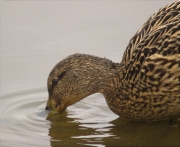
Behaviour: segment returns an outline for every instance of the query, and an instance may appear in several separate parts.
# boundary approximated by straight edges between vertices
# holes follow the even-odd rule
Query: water
[[[78,143],[78,139],[87,140],[87,144],[91,144],[91,139],[95,140],[96,143],[102,142],[102,138],[111,136],[115,136],[109,132],[113,125],[109,122],[117,118],[118,116],[114,114],[108,109],[104,100],[101,96],[97,95],[92,96],[89,98],[68,108],[68,113],[61,115],[48,116],[49,112],[45,111],[45,107],[47,98],[47,92],[45,87],[39,87],[35,88],[31,88],[17,91],[8,92],[1,95],[1,99],[0,116],[1,116],[0,123],[1,130],[0,133],[0,145],[4,147],[17,146],[48,146],[56,144],[65,145],[72,145]],[[92,134],[92,130],[97,130],[95,131]],[[67,144],[68,141],[71,144]],[[101,107],[98,106],[101,105]]]
[[[45,108],[47,96],[46,87],[37,87],[16,91],[12,91],[2,94],[1,93],[0,122],[0,147],[8,147],[17,146],[22,147],[26,146],[31,147],[38,146],[48,147],[71,146],[168,146],[179,147],[179,122],[175,122],[175,124],[170,124],[169,121],[149,122],[131,122],[117,116],[109,110],[103,97],[99,94],[92,95],[85,99],[68,108],[66,112],[62,114],[48,115],[50,111],[45,111]]]
[[[44,1],[1,1],[1,16],[0,27],[1,31],[0,50],[0,141],[0,147],[49,147],[72,146],[142,146],[171,146],[176,147],[180,146],[179,123],[177,120],[172,126],[168,121],[150,122],[134,122],[128,121],[116,115],[110,111],[102,95],[98,94],[92,95],[85,99],[68,108],[66,112],[60,115],[56,114],[50,117],[49,111],[45,111],[45,108],[48,95],[46,88],[46,82],[49,73],[55,64],[67,56],[74,53],[83,53],[95,55],[108,58],[116,62],[120,62],[124,51],[131,37],[142,25],[148,18],[153,13],[160,7],[173,1],[172,0],[160,1],[125,1],[120,1]]]
[[[4,147],[17,146],[47,146],[48,142],[49,142],[48,131],[50,123],[46,119],[48,112],[44,111],[45,95],[46,94],[44,88],[39,87],[37,88],[20,90],[20,91],[9,92],[1,95],[0,116],[1,116],[0,123],[1,132],[0,135],[0,146]]]

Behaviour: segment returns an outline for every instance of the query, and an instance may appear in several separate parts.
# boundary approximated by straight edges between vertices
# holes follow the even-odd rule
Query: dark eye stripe
[[[57,85],[57,84],[59,80],[57,79],[53,79],[52,82],[53,85]]]
[[[59,80],[63,78],[66,73],[66,71],[63,71],[58,77],[57,79],[52,79],[52,85],[50,89],[49,90],[49,94],[52,94],[53,88],[54,90],[55,85],[57,85]]]
[[[64,70],[58,77],[58,79],[52,79],[52,83],[53,85],[57,85],[58,81],[63,78],[66,73]]]
[[[58,80],[62,79],[66,73],[66,71],[64,71],[58,76]]]

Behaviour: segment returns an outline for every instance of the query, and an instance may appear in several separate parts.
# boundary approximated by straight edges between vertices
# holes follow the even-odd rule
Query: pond
[[[154,11],[171,2],[171,0],[165,1],[69,1],[1,1],[1,25],[0,72],[0,147],[12,147],[16,146],[21,147],[49,147],[72,146],[95,146],[99,147],[110,146],[171,146],[176,147],[180,146],[179,122],[178,120],[172,123],[168,120],[155,122],[135,122],[126,120],[118,116],[111,112],[101,94],[94,94],[69,107],[66,112],[60,115],[58,114],[51,115],[50,111],[45,111],[46,102],[48,98],[48,94],[46,84],[49,73],[55,64],[70,54],[79,53],[83,53],[95,55],[108,58],[116,62],[120,62],[124,51],[130,39]]]
[[[45,106],[47,94],[45,87],[37,87],[36,88],[26,89],[18,91],[6,93],[1,95],[1,101],[0,114],[1,118],[0,123],[0,138],[1,136],[0,145],[3,147],[20,146],[18,147],[29,146],[42,146],[46,147],[53,146],[51,147],[68,146],[148,146],[168,146],[179,147],[179,126],[177,122],[174,124],[170,124],[169,121],[148,122],[135,122],[126,120],[117,116],[109,110],[103,97],[99,94],[92,95],[76,104],[69,107],[65,113],[61,115],[57,114],[51,116],[48,111],[45,111]]]

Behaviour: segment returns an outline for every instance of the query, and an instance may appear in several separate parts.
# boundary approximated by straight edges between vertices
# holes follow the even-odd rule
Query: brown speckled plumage
[[[121,63],[114,63],[107,59],[84,54],[75,54],[68,57],[63,60],[56,65],[51,72],[48,79],[48,86],[49,98],[47,106],[55,108],[58,112],[62,112],[70,105],[94,93],[98,92],[103,94],[110,109],[115,113],[122,117],[134,120],[146,120],[150,121],[171,118],[180,115],[180,2],[179,0],[162,8],[149,18],[147,22],[143,26],[134,36],[130,41],[125,51]]]

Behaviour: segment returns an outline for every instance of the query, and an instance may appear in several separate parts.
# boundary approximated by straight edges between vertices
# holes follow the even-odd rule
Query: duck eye
[[[52,82],[53,85],[57,85],[58,81],[58,79],[53,79]]]

